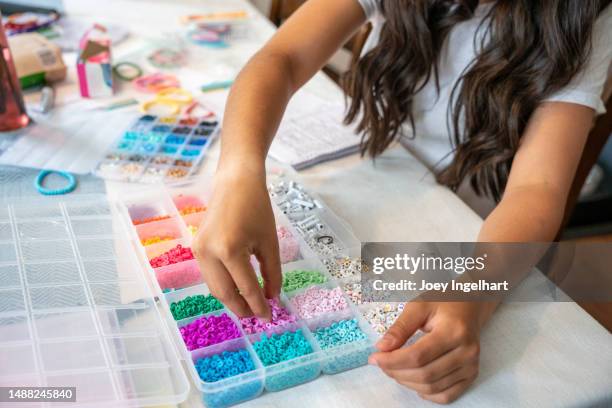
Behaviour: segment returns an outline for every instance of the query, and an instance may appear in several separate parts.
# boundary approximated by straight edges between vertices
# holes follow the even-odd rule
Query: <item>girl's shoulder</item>
[[[592,107],[599,115],[606,112],[604,101],[610,94],[612,83],[611,79],[612,57],[612,5],[608,5],[599,15],[593,27],[591,38],[591,48],[589,56],[580,72],[573,78],[569,85],[547,98],[546,101],[567,102]]]

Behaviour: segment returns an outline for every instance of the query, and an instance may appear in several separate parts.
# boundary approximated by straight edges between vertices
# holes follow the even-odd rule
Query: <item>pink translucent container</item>
[[[142,245],[149,246],[152,244],[145,245],[144,241],[157,237],[164,239],[165,238],[170,238],[173,240],[181,238],[183,234],[180,221],[175,218],[171,218],[167,219],[146,223],[135,226],[137,233]]]
[[[179,194],[172,197],[173,202],[181,215],[190,215],[188,214],[183,214],[183,211],[191,207],[202,207],[203,209],[207,208],[204,202],[201,198],[191,194]]]
[[[157,280],[161,289],[179,289],[195,285],[203,282],[203,280],[196,259],[186,261],[157,268],[154,269]]]
[[[206,213],[207,212],[196,212],[198,213],[194,213],[182,216],[183,221],[184,221],[187,226],[188,227],[192,227],[196,229],[197,230],[201,224],[203,220]]]

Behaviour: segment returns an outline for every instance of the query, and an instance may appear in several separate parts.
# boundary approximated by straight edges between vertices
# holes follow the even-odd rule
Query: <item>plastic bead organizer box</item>
[[[377,336],[360,312],[340,288],[356,278],[333,278],[322,261],[332,256],[347,255],[358,241],[321,202],[292,181],[278,179],[271,187],[282,261],[283,287],[280,298],[272,304],[273,318],[269,324],[253,318],[238,318],[213,297],[204,283],[190,248],[193,236],[206,211],[209,194],[191,186],[169,187],[128,197],[119,203],[106,203],[102,197],[88,197],[73,201],[51,201],[0,205],[0,361],[0,386],[15,385],[44,386],[77,386],[77,403],[94,406],[136,406],[180,403],[189,395],[189,374],[207,407],[224,407],[254,398],[266,391],[279,391],[314,379],[322,373],[333,374],[365,365]],[[113,224],[111,214],[117,211],[124,222]],[[115,238],[129,235],[131,245]],[[299,190],[297,200],[287,200]]]

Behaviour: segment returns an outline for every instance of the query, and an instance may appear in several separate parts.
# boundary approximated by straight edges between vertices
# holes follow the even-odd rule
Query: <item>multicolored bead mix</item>
[[[324,350],[338,346],[358,341],[367,339],[367,335],[362,331],[356,319],[349,319],[336,322],[327,327],[320,328],[313,332],[313,334],[319,345]]]
[[[330,257],[335,255],[341,252],[342,248],[336,241],[333,235],[329,234],[313,234],[307,241],[308,246],[315,252],[323,257]]]
[[[332,276],[338,279],[360,277],[363,268],[364,272],[367,267],[360,258],[340,257],[336,257],[332,259],[324,259],[323,262]]]
[[[355,304],[359,305],[363,303],[362,288],[361,283],[347,283],[342,286],[342,289],[347,297]]]
[[[377,333],[384,334],[397,319],[402,312],[404,308],[405,303],[399,303],[395,304],[387,303],[386,304],[380,305],[373,308],[364,313],[364,316]]]
[[[171,312],[175,320],[180,320],[191,317],[209,313],[224,308],[223,304],[216,299],[213,295],[209,294],[207,295],[197,295],[189,296],[177,302],[172,302],[170,305]]]
[[[194,259],[194,255],[190,247],[183,247],[180,243],[177,246],[173,248],[150,260],[150,263],[153,268],[157,268],[181,262],[189,260]]]
[[[151,222],[153,222],[168,219],[170,218],[170,215],[162,215],[158,216],[151,217],[135,220],[132,221],[133,225],[139,225]]]
[[[316,286],[312,286],[304,292],[297,295],[291,299],[291,301],[299,317],[309,319],[325,313],[340,311],[345,309],[349,306],[339,287],[329,289]]]
[[[283,226],[277,227],[277,234],[279,242],[279,251],[281,263],[288,263],[297,260],[299,257],[299,243],[290,230]]]
[[[315,284],[321,284],[326,282],[327,278],[321,272],[314,270],[295,270],[288,272],[283,275],[283,282],[282,289],[287,293]]]
[[[297,318],[289,312],[286,308],[282,307],[278,299],[269,299],[268,303],[271,309],[272,317],[270,322],[265,322],[255,317],[251,317],[241,318],[240,320],[242,327],[246,334],[254,334],[291,323],[296,322]]]
[[[261,335],[261,339],[253,344],[254,349],[264,366],[268,366],[309,354],[313,352],[312,347],[303,334],[301,328],[294,331],[289,331],[282,334],[274,334],[268,337],[265,333]]]
[[[168,236],[155,236],[144,239],[142,239],[141,242],[143,246],[153,245],[154,244],[171,240],[176,239],[176,237]]]
[[[232,339],[240,337],[241,334],[237,326],[231,318],[225,313],[218,315],[214,315],[200,318],[184,326],[180,327],[180,333],[189,351],[216,344]]]
[[[250,355],[246,349],[242,349],[235,351],[227,351],[207,357],[199,359],[195,362],[195,367],[201,379],[206,382],[210,383],[251,371],[255,369],[255,365]]]

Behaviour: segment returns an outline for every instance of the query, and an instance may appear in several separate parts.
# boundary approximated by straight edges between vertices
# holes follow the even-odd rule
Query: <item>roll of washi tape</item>
[[[145,75],[138,78],[133,81],[134,87],[139,91],[147,93],[156,93],[164,89],[169,88],[178,88],[180,84],[179,80],[174,76],[169,74],[159,73],[155,73],[153,74]]]
[[[73,191],[76,187],[76,179],[72,174],[65,172],[59,171],[44,170],[40,172],[35,180],[35,187],[40,194],[47,195],[61,195],[69,193]],[[58,189],[49,189],[43,186],[44,179],[49,175],[54,173],[66,179],[68,183],[68,186]]]
[[[113,66],[113,71],[118,78],[124,81],[130,82],[143,75],[143,71],[141,67],[134,63],[128,61],[124,61],[118,63]]]

